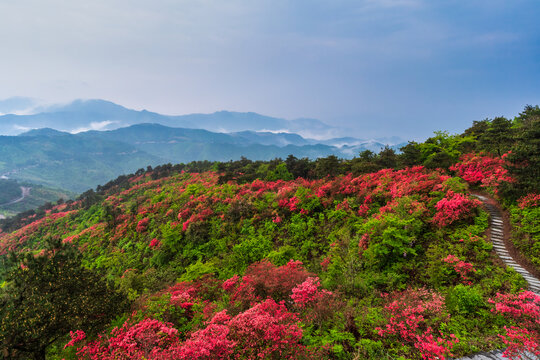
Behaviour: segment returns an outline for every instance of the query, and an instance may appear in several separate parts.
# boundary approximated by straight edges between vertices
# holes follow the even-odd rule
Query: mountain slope
[[[61,188],[76,192],[80,192],[121,174],[132,172],[142,166],[164,163],[162,159],[146,153],[126,143],[95,139],[91,141],[83,141],[75,135],[55,132],[51,135],[51,131],[47,130],[42,133],[35,132],[30,136],[0,136],[0,173],[11,178],[19,179],[49,186],[55,188]]]
[[[186,163],[199,160],[222,161],[237,160],[243,156],[255,160],[270,160],[276,158],[285,158],[291,154],[297,157],[314,159],[331,155],[349,158],[364,150],[364,145],[338,147],[315,143],[296,134],[272,133],[242,132],[227,134],[198,129],[172,128],[157,124],[139,124],[107,131],[90,131],[72,134],[48,128],[32,130],[18,136],[0,136],[0,155],[3,160],[0,164],[0,173],[9,177],[77,192],[81,192],[104,182],[123,173],[131,173],[138,169],[165,163]]]
[[[253,354],[268,354],[267,358],[346,359],[362,356],[366,359],[397,358],[443,358],[503,345],[504,326],[523,326],[520,321],[496,313],[494,304],[517,299],[516,291],[527,284],[519,274],[500,266],[485,235],[489,216],[470,195],[461,179],[420,167],[400,170],[387,169],[355,177],[348,175],[312,180],[233,182],[220,184],[218,174],[211,172],[193,174],[172,172],[161,178],[152,173],[144,173],[74,204],[56,206],[50,213],[13,232],[0,234],[0,257],[10,248],[40,251],[45,234],[81,251],[86,267],[116,282],[118,290],[135,302],[127,314],[103,314],[113,318],[124,315],[118,330],[103,329],[99,338],[93,329],[73,329],[71,341],[67,334],[54,346],[58,358],[75,359],[76,355],[68,346],[78,347],[78,357],[87,353],[103,359],[129,351],[136,358],[158,353],[161,359],[195,358],[207,351],[222,358],[253,358]]]
[[[285,158],[290,154],[300,157],[307,157],[312,158],[323,157],[333,154],[340,155],[340,151],[333,147],[319,144],[311,145],[298,135],[247,132],[228,134],[210,132],[205,130],[193,129],[171,128],[156,124],[139,124],[124,128],[104,132],[93,131],[77,135],[82,138],[92,139],[96,138],[117,141],[123,141],[143,151],[174,163],[200,160],[223,161],[228,161],[232,159],[238,159],[243,156],[255,160],[268,160],[279,157]],[[300,146],[288,144],[291,142],[307,144]],[[285,146],[269,145],[274,143],[285,144]]]

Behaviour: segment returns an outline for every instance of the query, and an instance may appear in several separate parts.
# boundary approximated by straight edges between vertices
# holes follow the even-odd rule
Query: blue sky
[[[77,98],[104,98],[135,109],[145,109],[168,114],[181,114],[222,110],[249,111],[291,119],[302,117],[318,118],[330,124],[350,128],[353,135],[364,137],[397,135],[409,139],[424,139],[435,130],[462,131],[475,120],[501,115],[514,116],[527,104],[540,104],[540,3],[536,0],[447,0],[152,0],[5,0],[0,2],[0,35],[2,39],[0,62],[0,99],[16,96],[32,97],[44,102],[64,102]]]

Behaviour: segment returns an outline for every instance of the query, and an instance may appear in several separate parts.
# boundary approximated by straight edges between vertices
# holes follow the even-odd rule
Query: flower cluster
[[[527,196],[523,197],[518,200],[518,204],[519,208],[523,209],[527,208],[536,207],[540,206],[540,194],[528,194]]]
[[[320,285],[320,281],[318,277],[308,277],[304,282],[292,289],[292,295],[290,296],[295,303],[301,308],[308,306],[311,303],[318,301],[326,296],[330,296],[333,294],[331,292],[323,289],[321,290],[319,289]]]
[[[446,226],[458,220],[465,219],[466,217],[471,215],[472,210],[481,204],[479,200],[470,198],[463,194],[459,193],[454,193],[453,191],[449,190],[444,198],[437,202],[436,206],[437,212],[433,219],[433,222],[440,227]]]
[[[449,255],[445,258],[441,260],[446,263],[451,265],[456,273],[460,275],[461,279],[466,283],[470,283],[469,274],[476,272],[476,270],[471,263],[465,262],[461,260],[454,255]]]
[[[154,238],[150,241],[149,246],[152,249],[156,249],[160,248],[161,244],[161,242],[156,238]]]
[[[391,337],[395,338],[403,344],[408,344],[413,346],[420,351],[421,355],[424,360],[434,360],[443,359],[447,356],[452,356],[451,351],[453,345],[459,341],[453,334],[446,336],[440,333],[437,329],[437,324],[430,324],[432,318],[445,318],[442,315],[444,308],[444,298],[439,294],[423,289],[417,290],[408,290],[404,292],[394,294],[388,298],[388,303],[385,307],[388,322],[384,327],[376,329],[381,337]]]
[[[127,320],[121,328],[116,328],[107,336],[100,335],[98,339],[81,345],[77,349],[77,357],[95,360],[134,359],[171,360],[175,359],[192,360],[214,360],[226,358],[245,359],[265,358],[296,359],[308,356],[306,348],[300,343],[302,333],[297,316],[287,310],[283,303],[276,303],[273,299],[268,299],[233,317],[229,316],[225,310],[216,314],[206,327],[190,334],[183,343],[180,339],[178,330],[171,324],[148,318],[136,323]],[[71,332],[72,339],[65,347],[74,346],[84,341],[85,335],[83,331]]]
[[[149,219],[147,218],[145,218],[141,220],[137,223],[136,231],[140,233],[145,232],[147,229],[149,223]]]
[[[524,351],[528,351],[540,357],[540,296],[530,291],[525,291],[518,294],[497,294],[495,299],[490,299],[489,302],[495,305],[493,312],[504,315],[504,316],[515,320],[521,327],[511,326],[510,327],[504,326],[506,333],[499,335],[508,348],[504,351],[504,356],[514,359],[521,359],[520,353]]]
[[[240,281],[237,275],[232,278],[225,281],[222,286],[226,290],[231,293],[231,301],[240,303],[244,307],[259,301],[270,297],[277,300],[284,300],[289,299],[290,294],[297,285],[301,284],[312,275],[304,269],[301,262],[292,260],[285,265],[278,267],[267,261],[262,261],[249,266],[245,274]]]
[[[499,158],[484,154],[478,154],[470,153],[462,156],[459,162],[452,166],[450,169],[457,172],[459,176],[472,185],[479,185],[482,187],[488,187],[493,188],[496,193],[496,191],[501,182],[512,182],[513,180],[505,167],[508,165],[506,159],[506,154]]]

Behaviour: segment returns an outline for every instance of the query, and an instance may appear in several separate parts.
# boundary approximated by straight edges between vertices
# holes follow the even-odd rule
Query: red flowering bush
[[[497,294],[495,299],[491,299],[488,301],[496,306],[491,311],[514,320],[521,326],[518,327],[514,326],[504,327],[506,334],[499,335],[508,347],[505,351],[504,356],[514,359],[521,359],[519,353],[523,351],[528,351],[540,357],[540,296],[530,291],[525,291],[518,294]]]
[[[503,155],[501,158],[483,154],[478,154],[470,153],[462,156],[459,162],[453,165],[450,169],[457,172],[459,176],[472,185],[479,185],[482,187],[488,187],[492,188],[496,191],[501,182],[512,182],[513,180],[504,166],[508,164],[505,159],[507,154]]]
[[[302,331],[298,324],[299,321],[295,314],[288,312],[283,302],[277,304],[273,299],[268,299],[262,303],[258,304],[233,318],[228,323],[232,338],[237,341],[237,345],[235,353],[237,358],[253,359],[260,358],[297,359],[306,356],[306,348],[298,342],[302,339]]]
[[[271,298],[278,301],[289,299],[290,294],[295,287],[305,281],[311,274],[304,269],[300,261],[290,261],[285,265],[277,267],[268,261],[264,260],[260,262],[250,265],[240,282],[236,276],[224,282],[223,288],[232,293],[231,300],[235,302],[239,302],[244,308],[255,302]]]
[[[175,356],[170,359],[184,359],[189,360],[193,359],[208,360],[216,360],[228,358],[232,354],[237,343],[229,338],[230,329],[228,326],[221,324],[214,324],[210,323],[206,328],[197,331],[192,334],[189,339],[179,346],[171,350],[171,353]]]
[[[449,190],[444,198],[437,202],[436,207],[437,211],[433,219],[433,223],[440,227],[446,226],[458,220],[464,219],[471,215],[473,209],[477,207],[482,203],[479,200],[470,198],[463,194],[452,192],[454,191]]]
[[[522,209],[536,207],[540,206],[540,194],[528,194],[527,196],[523,197],[518,200],[518,205],[520,209]]]
[[[161,242],[158,239],[154,238],[150,241],[149,246],[152,249],[156,249],[160,247],[161,246]]]
[[[314,302],[318,301],[327,296],[331,296],[333,294],[325,289],[319,290],[320,282],[318,277],[308,277],[304,282],[292,289],[292,293],[291,297],[297,306],[301,308],[305,307]]]
[[[472,264],[462,261],[454,255],[449,255],[445,258],[441,260],[448,264],[452,265],[454,270],[461,278],[465,283],[470,283],[469,274],[476,272]]]
[[[85,358],[95,360],[140,359],[157,359],[167,355],[171,346],[178,344],[178,332],[171,324],[163,323],[153,319],[146,319],[134,324],[126,321],[121,328],[115,328],[109,337],[101,337],[97,340],[89,343],[77,349],[77,355],[81,358]],[[77,342],[85,338],[78,332],[76,333],[71,333],[72,339],[67,346],[73,346]]]
[[[149,223],[149,219],[147,218],[140,220],[137,224],[136,231],[140,233],[145,232]]]
[[[436,360],[443,359],[447,356],[452,356],[451,351],[454,344],[458,342],[457,338],[452,334],[448,336],[441,334],[438,328],[439,323],[448,320],[449,315],[445,315],[445,304],[444,299],[440,294],[423,289],[417,290],[408,290],[400,293],[396,293],[389,297],[385,309],[388,322],[385,326],[376,329],[381,337],[386,338],[395,338],[398,342],[406,343],[415,348],[419,351],[423,359],[428,360]]]
[[[127,320],[121,328],[115,328],[109,336],[100,336],[97,340],[88,342],[77,349],[77,357],[95,360],[146,359],[164,360],[183,359],[188,360],[197,359],[214,360],[227,358],[242,359],[298,359],[307,357],[308,353],[304,345],[300,344],[302,333],[297,316],[287,310],[283,303],[277,303],[271,298],[231,318],[225,311],[217,313],[204,329],[193,332],[184,343],[180,342],[177,331],[171,324],[152,319],[146,319],[134,324]],[[74,346],[85,339],[84,331],[71,332],[72,339],[65,347]]]

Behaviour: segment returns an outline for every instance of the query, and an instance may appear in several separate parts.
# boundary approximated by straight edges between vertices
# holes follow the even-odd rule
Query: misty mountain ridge
[[[303,118],[292,120],[288,120],[262,115],[252,112],[242,112],[220,111],[210,114],[194,114],[173,116],[160,114],[145,110],[138,111],[130,109],[106,100],[92,99],[94,100],[76,100],[66,105],[39,106],[33,109],[34,113],[26,115],[9,114],[0,116],[0,134],[7,135],[17,135],[32,129],[51,128],[71,133],[77,133],[95,130],[112,130],[142,123],[155,123],[174,128],[199,129],[222,133],[237,133],[247,131],[267,133],[288,133],[292,135],[299,135],[306,140],[303,144],[324,144],[332,146],[342,146],[346,145],[357,146],[369,140],[339,136],[347,133],[347,130],[328,125],[319,120]],[[0,110],[13,109],[20,111],[22,106],[32,104],[31,99],[23,98],[11,98],[0,102]],[[382,144],[393,145],[404,141],[398,138],[374,139]],[[286,140],[282,135],[283,142],[275,145],[301,144],[301,140]]]
[[[73,134],[49,128],[31,130],[17,136],[0,136],[0,155],[4,161],[0,165],[0,174],[12,178],[79,192],[98,185],[121,174],[133,172],[140,168],[169,163],[187,163],[193,161],[226,161],[239,159],[243,156],[255,160],[270,160],[276,158],[285,158],[291,154],[299,158],[308,158],[313,159],[335,155],[342,158],[350,158],[365,150],[370,150],[366,146],[376,147],[375,151],[379,152],[383,145],[373,141],[353,146],[349,145],[338,147],[303,138],[298,134],[245,131],[230,133],[219,133],[201,129],[173,128],[158,124],[143,123],[113,130],[99,131],[93,130]]]

